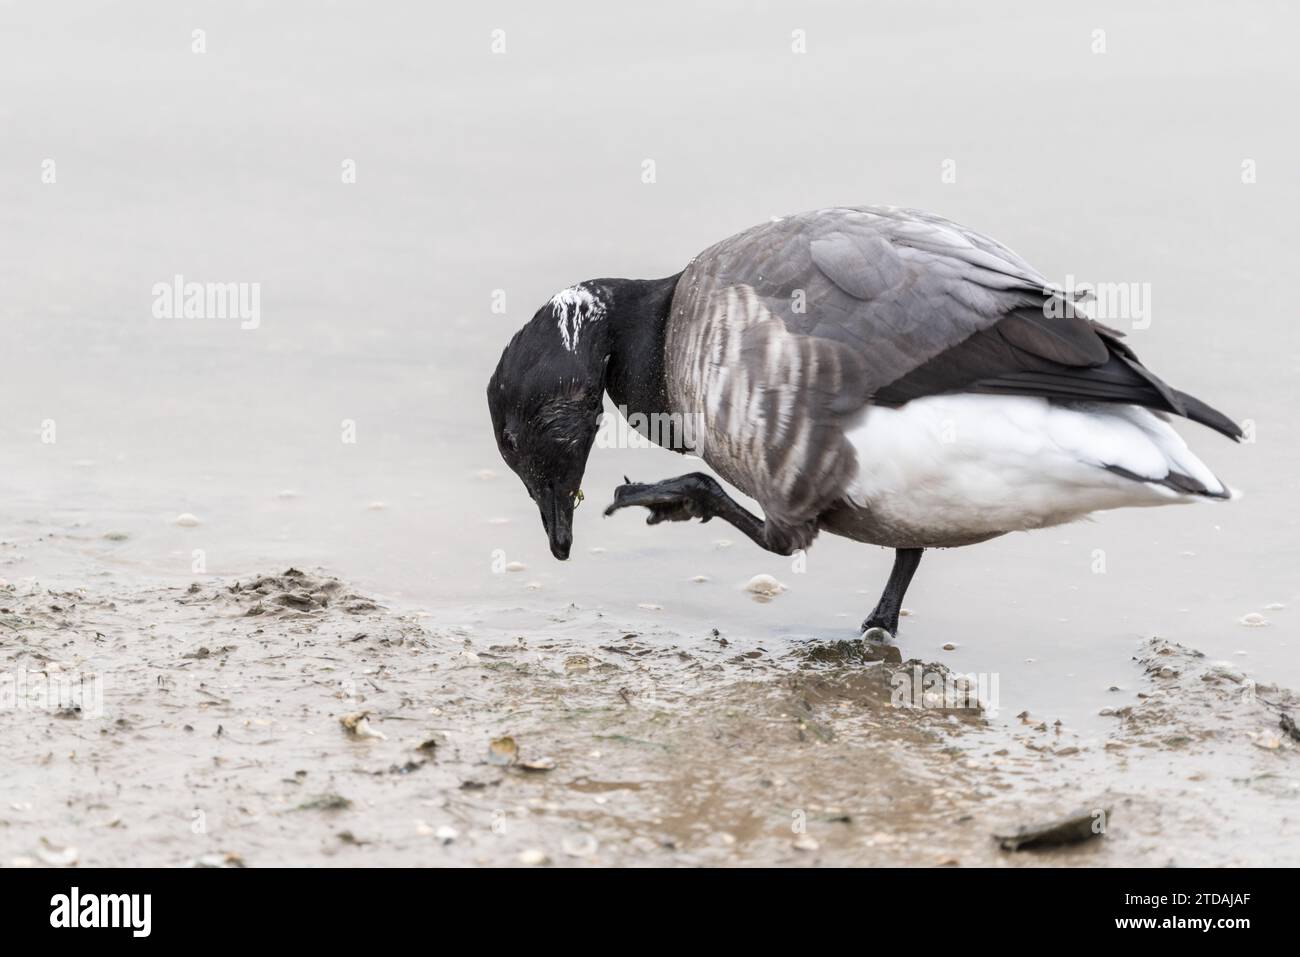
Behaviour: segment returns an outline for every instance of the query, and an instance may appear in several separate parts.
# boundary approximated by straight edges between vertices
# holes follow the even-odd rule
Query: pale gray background
[[[1166,634],[1267,677],[1300,685],[1293,608],[1267,612],[1270,628],[1242,628],[1239,617],[1297,594],[1295,273],[1297,16],[1286,3],[1150,4],[761,3],[535,4],[0,3],[0,323],[0,539],[56,533],[69,560],[40,563],[9,550],[0,575],[72,583],[107,572],[113,581],[189,580],[192,549],[206,549],[209,573],[230,576],[281,564],[322,565],[370,590],[451,621],[554,612],[571,602],[654,619],[685,636],[754,629],[774,642],[851,635],[882,586],[890,554],[826,537],[812,549],[806,575],[742,542],[720,551],[714,540],[740,536],[718,526],[647,528],[629,514],[602,521],[599,512],[623,472],[648,481],[693,467],[659,450],[595,453],[570,563],[553,562],[531,503],[495,455],[482,390],[504,342],[554,290],[586,277],[669,275],[707,244],[772,215],[829,204],[889,203],[927,208],[1000,238],[1052,277],[1152,284],[1154,321],[1130,341],[1163,378],[1258,426],[1258,443],[1236,447],[1202,428],[1182,429],[1205,459],[1247,498],[1231,505],[1131,512],[928,557],[907,600],[904,652],[928,657],[955,640],[954,667],[1002,674],[1003,709],[1038,705],[1080,717],[1096,711],[1142,635]],[[262,328],[242,332],[234,321],[153,319],[151,286],[178,273],[195,280],[262,283]],[[757,606],[735,587],[762,570],[792,586],[776,603]],[[529,565],[524,573],[492,575],[492,550]],[[358,445],[340,443],[343,418],[358,421]],[[40,443],[41,420],[57,421],[57,444]],[[506,290],[508,315],[491,314],[492,290]],[[807,30],[807,55],[791,54],[793,29]],[[657,162],[658,183],[640,183],[643,159]],[[343,160],[357,161],[358,183],[340,183]],[[207,30],[207,53],[191,53],[193,29]],[[506,30],[507,54],[489,52],[495,28]],[[195,530],[171,524],[185,510],[204,520]],[[1240,181],[1245,158],[1257,161],[1258,183]],[[40,182],[45,158],[57,162],[57,184]],[[941,183],[940,164],[955,159],[957,183]],[[1105,549],[1107,574],[1092,574],[1093,550]],[[1091,52],[1096,28],[1105,29],[1107,53]]]

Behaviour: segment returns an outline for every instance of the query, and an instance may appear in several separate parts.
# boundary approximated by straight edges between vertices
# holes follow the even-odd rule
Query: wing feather
[[[1188,416],[1232,436],[1241,433],[1226,417],[1168,386],[1143,366],[1115,332],[1066,307],[1065,297],[1029,264],[1001,243],[934,215],[890,207],[830,208],[764,223],[721,242],[695,258],[679,279],[668,329],[668,392],[684,411],[701,411],[711,449],[703,456],[728,479],[758,500],[771,517],[791,524],[812,519],[838,495],[856,463],[844,438],[845,429],[870,403],[900,404],[922,396],[957,391],[1034,395],[1063,400],[1131,403]],[[759,401],[738,401],[749,390]]]

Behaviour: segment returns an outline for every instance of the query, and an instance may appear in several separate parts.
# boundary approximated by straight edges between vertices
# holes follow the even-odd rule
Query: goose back
[[[1178,394],[1145,369],[1114,332],[1069,307],[1041,274],[1003,244],[938,216],[892,206],[821,209],[760,224],[710,247],[691,261],[677,283],[665,336],[665,386],[676,411],[696,416],[699,454],[724,477],[761,504],[769,520],[789,528],[810,523],[837,504],[859,466],[847,433],[876,405],[897,406],[923,396],[960,391],[1039,396],[1052,399],[1133,403],[1197,418]],[[1226,432],[1237,427],[1225,420],[1212,426]]]

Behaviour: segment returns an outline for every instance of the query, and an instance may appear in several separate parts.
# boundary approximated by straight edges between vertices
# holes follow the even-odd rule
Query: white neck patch
[[[556,294],[550,301],[564,347],[572,353],[576,350],[584,324],[604,319],[605,307],[601,300],[588,290],[580,285],[567,288]]]

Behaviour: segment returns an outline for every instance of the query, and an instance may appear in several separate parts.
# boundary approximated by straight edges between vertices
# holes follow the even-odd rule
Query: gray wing
[[[1185,399],[1143,368],[1114,332],[1075,312],[1035,269],[1000,243],[943,219],[916,211],[884,207],[826,209],[768,222],[721,242],[694,259],[678,282],[668,334],[669,390],[684,409],[701,413],[705,460],[763,505],[769,519],[795,526],[812,520],[842,494],[857,465],[844,428],[870,403],[897,405],[921,396],[951,391],[993,392],[1137,403],[1189,415]]]
[[[750,286],[769,313],[793,333],[831,340],[857,353],[864,373],[862,401],[981,331],[1024,309],[1041,313],[1049,282],[1040,274],[1003,245],[943,219],[915,211],[886,208],[839,208],[798,215],[759,226],[726,240],[697,257],[683,278],[701,298],[740,284]],[[1023,348],[1065,361],[1105,362],[1108,351],[1086,320],[1058,325],[1020,315],[1005,330]]]

